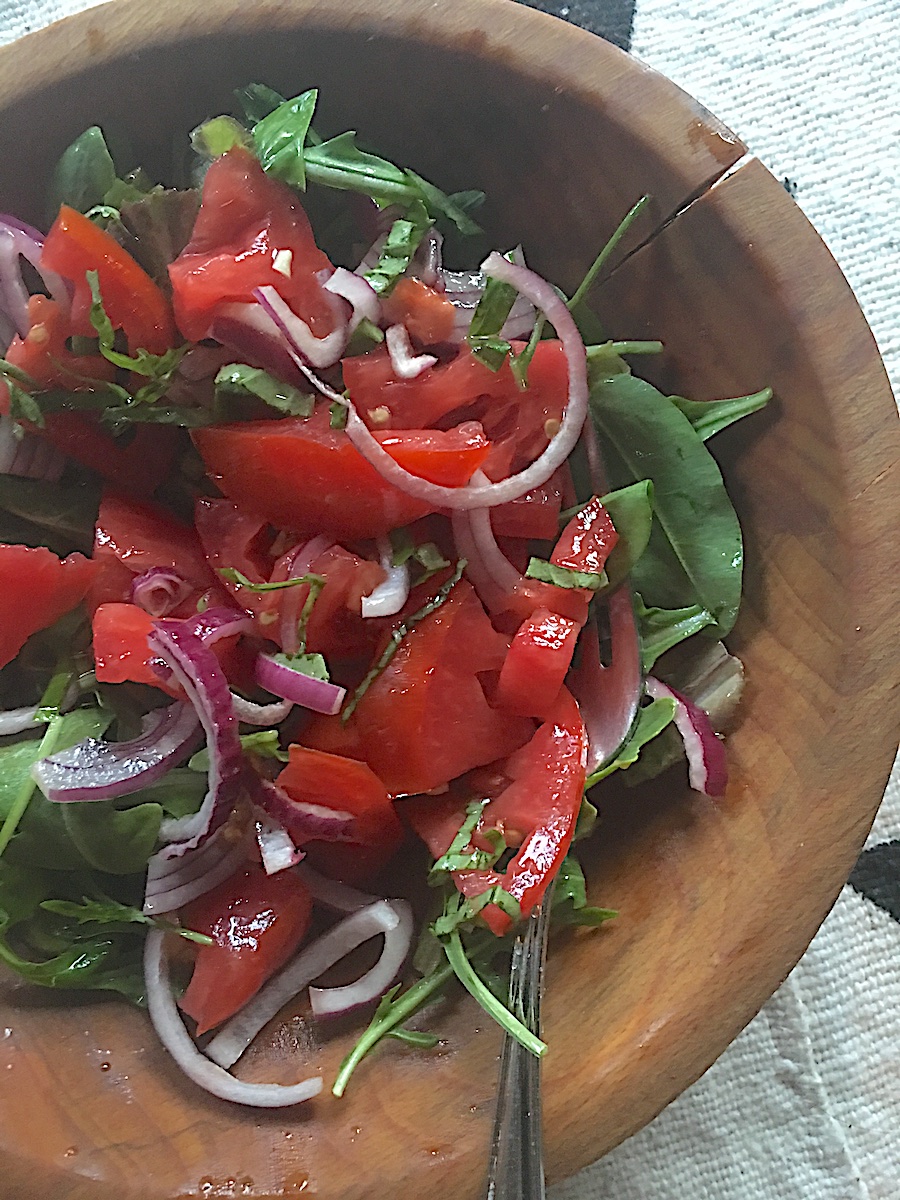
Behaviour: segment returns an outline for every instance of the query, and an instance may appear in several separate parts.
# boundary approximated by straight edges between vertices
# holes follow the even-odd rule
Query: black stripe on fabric
[[[872,847],[861,854],[850,876],[848,881],[855,890],[891,915],[896,921],[900,922],[900,841],[895,840]]]
[[[635,0],[519,0],[529,6],[566,20],[604,38],[625,50],[630,49],[635,5]]]

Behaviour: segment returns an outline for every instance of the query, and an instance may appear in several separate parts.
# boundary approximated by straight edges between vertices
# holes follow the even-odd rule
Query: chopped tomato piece
[[[178,430],[170,426],[156,425],[140,425],[129,440],[119,440],[102,428],[94,416],[73,412],[47,414],[45,428],[35,431],[81,465],[96,472],[119,492],[140,497],[150,496],[170,472],[178,444]]]
[[[311,572],[325,579],[325,585],[320,592],[310,615],[307,630],[307,646],[310,651],[346,658],[371,652],[379,630],[370,619],[362,619],[360,601],[384,580],[386,574],[380,564],[363,559],[339,546],[334,546],[317,557],[310,568]],[[308,591],[304,586],[282,593],[282,615],[286,612],[297,620]]]
[[[537,609],[520,627],[513,640],[500,673],[495,699],[498,706],[522,715],[544,718],[554,706],[568,671],[581,627],[575,621],[546,609]]]
[[[453,334],[456,310],[451,302],[443,295],[416,278],[402,278],[396,282],[389,296],[382,301],[382,316],[386,324],[403,324],[411,336],[425,345],[432,345],[450,340]]]
[[[114,558],[136,576],[154,567],[169,567],[177,572],[200,593],[209,588],[215,581],[195,531],[159,506],[139,502],[106,492],[101,500],[95,532],[94,559]]]
[[[524,494],[511,502],[497,506],[491,510],[492,529],[496,536],[556,541],[559,530],[559,516],[562,504],[563,482],[562,469],[553,475],[547,483]]]
[[[62,560],[49,550],[42,547],[33,548],[17,545],[0,544],[0,668],[14,659],[31,635],[51,625],[72,609],[84,598],[96,568],[93,562],[76,553]]]
[[[70,332],[93,337],[94,330],[89,319],[92,298],[86,276],[88,271],[96,271],[105,310],[114,328],[123,328],[132,352],[141,348],[160,355],[174,344],[175,334],[170,307],[164,295],[150,277],[114,238],[89,219],[68,206],[63,205],[44,243],[41,263],[74,284]]]
[[[41,294],[30,296],[28,303],[30,327],[26,338],[14,337],[6,353],[7,360],[24,371],[45,388],[63,388],[75,390],[90,388],[94,381],[111,381],[115,374],[115,366],[99,355],[75,355],[68,348],[67,343],[72,331],[69,314],[63,312],[55,301]]]
[[[273,560],[269,552],[272,538],[264,520],[244,512],[229,500],[201,498],[195,504],[195,527],[210,570],[218,585],[230,593],[240,607],[261,617],[265,614],[273,612],[277,602],[272,593],[255,592],[222,576],[220,572],[224,568],[237,569],[252,583],[263,583],[269,581]]]
[[[618,540],[618,536],[610,516],[598,497],[593,497],[568,523],[559,538],[551,557],[551,562],[556,565],[588,573],[601,574],[608,557]]]
[[[157,687],[173,696],[179,697],[183,694],[177,685],[164,682],[151,666],[154,657],[150,650],[147,639],[153,628],[155,619],[143,609],[133,603],[104,603],[97,608],[93,616],[92,635],[96,677],[100,683],[134,682]]]
[[[546,449],[561,420],[568,398],[568,366],[561,343],[556,340],[539,341],[527,373],[527,387],[520,391],[506,362],[498,375],[508,375],[511,386],[506,395],[507,403],[503,405],[495,404],[487,407],[480,418],[493,447],[483,469],[490,479],[497,480],[523,469]]]
[[[198,341],[208,336],[216,314],[234,303],[254,303],[254,288],[273,285],[297,315],[308,323],[315,337],[326,337],[335,327],[335,313],[340,314],[339,301],[323,290],[318,273],[332,274],[332,266],[325,254],[317,248],[308,220],[297,196],[285,185],[267,176],[254,156],[242,148],[234,148],[214,161],[206,174],[200,208],[189,244],[169,268],[177,324],[187,339]],[[276,270],[275,257],[281,252],[280,270]]]
[[[498,670],[509,646],[506,638],[495,631],[469,583],[459,582],[448,600],[408,634],[384,670],[366,691],[347,725],[347,735],[356,737],[364,758],[393,795],[417,793],[440,787],[474,767],[505,756],[528,740],[533,730],[532,721],[492,709],[485,696],[479,673]],[[302,738],[307,745],[321,737],[331,718],[313,725]]]
[[[214,481],[241,509],[278,527],[306,534],[327,533],[339,538],[372,538],[433,511],[431,506],[390,485],[357,451],[343,431],[330,429],[328,409],[320,407],[309,420],[294,418],[207,427],[193,431],[192,437]],[[395,461],[412,473],[446,486],[464,486],[485,459],[490,449],[479,425],[471,424],[448,431],[415,431],[376,434],[378,440]]]
[[[510,783],[484,808],[478,831],[500,830],[509,846],[519,848],[504,872],[489,870],[456,872],[455,879],[460,892],[472,898],[498,884],[519,902],[522,916],[527,916],[540,901],[569,848],[579,812],[586,775],[587,737],[578,707],[570,693],[563,689],[548,719],[538,729],[529,743],[509,757],[504,769]],[[465,817],[465,802],[457,800],[455,814],[450,799],[420,797],[403,803],[403,813],[436,858],[445,852]],[[482,918],[498,936],[510,928],[510,918],[493,904],[482,910]]]
[[[309,926],[312,902],[308,891],[295,872],[285,871],[269,876],[257,865],[241,871],[180,910],[184,927],[213,937],[213,944],[199,946],[191,979],[179,1006],[196,1021],[199,1035],[217,1026],[241,1009],[273,974],[285,964],[303,940]]]
[[[518,390],[507,363],[499,372],[493,372],[463,347],[450,362],[433,367],[411,380],[401,380],[395,376],[387,348],[381,346],[365,354],[344,359],[342,363],[344,381],[361,417],[373,428],[413,429],[433,426],[449,413],[467,409],[486,398],[491,402],[518,397]]]

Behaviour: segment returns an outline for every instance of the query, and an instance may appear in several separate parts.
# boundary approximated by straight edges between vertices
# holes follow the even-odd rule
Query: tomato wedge
[[[254,288],[272,285],[319,338],[334,330],[337,299],[324,292],[317,273],[332,274],[332,264],[315,243],[309,222],[298,198],[287,186],[267,176],[254,156],[244,148],[234,148],[211,163],[204,181],[202,201],[189,244],[169,268],[177,324],[187,339],[197,342],[207,336],[217,313],[235,303],[252,303]],[[275,270],[275,255],[282,252],[282,270]]]
[[[179,1003],[182,1010],[196,1021],[198,1035],[210,1030],[237,1012],[292,955],[306,935],[311,915],[311,896],[295,872],[283,871],[268,877],[261,867],[254,866],[240,872],[180,910],[183,926],[213,938],[213,944],[199,946],[191,980]]]
[[[89,219],[67,205],[63,205],[44,243],[41,263],[74,284],[71,319],[71,332],[93,337],[94,330],[89,319],[92,298],[86,277],[87,271],[96,271],[105,310],[114,328],[124,329],[131,352],[141,348],[160,355],[174,344],[175,332],[169,303],[152,279],[114,238]]]
[[[577,704],[569,692],[563,689],[548,719],[538,729],[528,744],[509,757],[504,770],[510,782],[484,809],[478,830],[499,829],[508,845],[519,849],[503,873],[490,870],[456,872],[455,879],[460,892],[472,898],[498,884],[519,902],[522,916],[527,916],[540,901],[569,848],[580,808],[586,775],[587,737]],[[456,813],[448,799],[420,797],[403,803],[402,812],[436,858],[445,852],[465,817],[465,802],[456,801]],[[498,937],[508,931],[511,918],[494,905],[488,905],[480,915]]]
[[[243,510],[282,528],[305,534],[327,533],[337,538],[373,538],[433,511],[433,507],[391,486],[357,451],[343,431],[330,429],[328,409],[320,407],[309,420],[294,418],[207,427],[193,431],[192,437],[215,483]],[[376,434],[378,441],[397,463],[416,475],[447,486],[463,486],[484,461],[490,449],[479,425],[471,423],[446,432],[421,430]]]
[[[75,355],[68,348],[68,340],[72,333],[70,318],[55,301],[41,294],[30,296],[28,303],[30,327],[25,338],[14,337],[6,353],[7,360],[24,371],[45,388],[61,388],[79,390],[91,387],[93,381],[111,381],[115,374],[115,366],[99,355]]]
[[[133,603],[102,603],[94,613],[92,623],[92,638],[96,676],[99,682],[112,683],[135,682],[159,688],[176,697],[183,694],[177,686],[167,684],[156,674],[151,664],[153,658],[147,640],[156,620],[143,609]]]
[[[501,670],[495,696],[497,705],[520,715],[545,718],[554,706],[571,663],[581,626],[571,619],[546,609],[538,609],[519,626]]]
[[[0,668],[13,660],[31,635],[51,625],[72,609],[84,598],[96,568],[93,562],[76,553],[62,560],[49,550],[42,547],[32,548],[19,545],[0,544]]]
[[[459,582],[447,602],[414,628],[407,636],[387,666],[364,695],[343,731],[348,741],[355,738],[361,754],[393,795],[412,794],[440,787],[474,767],[504,757],[529,739],[534,727],[530,720],[493,709],[486,698],[478,673],[495,671],[501,666],[508,647],[507,639],[495,631],[469,583]],[[302,739],[309,745],[330,739],[329,726],[341,718],[331,718],[316,722]]]
[[[599,574],[603,570],[606,560],[618,541],[618,536],[610,516],[598,497],[593,497],[567,524],[558,540],[551,557],[553,564],[582,572]]]

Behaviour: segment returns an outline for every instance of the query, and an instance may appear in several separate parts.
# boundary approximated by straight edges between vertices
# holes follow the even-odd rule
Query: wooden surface
[[[616,271],[597,297],[611,334],[661,336],[670,346],[660,382],[702,399],[774,385],[778,404],[717,443],[746,529],[749,597],[732,642],[747,663],[748,686],[739,729],[729,742],[734,781],[721,805],[690,795],[678,776],[644,793],[611,788],[588,857],[593,900],[621,910],[612,926],[560,940],[551,954],[547,1009],[546,1136],[551,1178],[571,1173],[641,1126],[713,1061],[798,959],[838,891],[871,822],[896,744],[898,440],[896,411],[869,332],[834,262],[791,200],[760,165],[751,161],[709,191],[709,185],[743,154],[740,144],[672,85],[583,32],[507,3],[255,4],[118,1],[0,51],[0,207],[39,215],[49,167],[60,149],[87,124],[127,125],[138,158],[162,168],[173,134],[227,104],[230,87],[257,78],[292,93],[315,83],[323,88],[323,127],[353,123],[371,143],[450,187],[483,186],[489,192],[489,226],[501,245],[523,241],[532,262],[568,287],[639,194],[655,195],[652,225],[702,196]],[[229,1196],[415,1200],[438,1190],[457,1200],[478,1196],[485,1160],[500,1039],[468,1001],[447,1002],[429,1021],[447,1040],[434,1056],[386,1045],[360,1068],[344,1101],[327,1096],[287,1114],[248,1112],[219,1103],[185,1081],[156,1044],[144,1017],[120,1005],[38,993],[4,977],[0,994],[0,1194],[15,1200],[149,1200]],[[248,1078],[298,1079],[310,1063],[330,1079],[350,1035],[340,1029],[313,1044],[302,1023],[289,1019],[275,1026],[240,1070]]]

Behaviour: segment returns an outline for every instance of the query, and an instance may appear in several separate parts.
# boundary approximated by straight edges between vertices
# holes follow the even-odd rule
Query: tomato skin
[[[213,945],[199,945],[191,980],[179,1003],[182,1010],[196,1021],[198,1035],[222,1023],[240,1009],[279,968],[285,964],[303,940],[309,926],[312,902],[308,891],[295,872],[285,870],[268,877],[260,867],[253,864],[180,910],[183,926],[213,937]]]
[[[495,698],[498,706],[521,715],[545,718],[552,709],[558,697],[570,665],[580,630],[577,622],[546,609],[538,609],[519,626],[500,672]]]
[[[425,345],[433,345],[450,340],[454,331],[455,309],[452,303],[443,295],[416,278],[401,278],[396,283],[389,296],[382,301],[382,318],[387,325],[404,324],[410,336]]]
[[[558,540],[551,557],[552,564],[584,572],[599,574],[603,570],[606,560],[618,541],[618,536],[610,516],[598,497],[593,497],[567,524]]]
[[[338,539],[372,538],[434,511],[430,506],[390,485],[356,450],[343,431],[330,429],[328,410],[320,407],[308,420],[293,418],[208,427],[192,431],[193,440],[215,482],[241,510],[285,529],[308,535],[327,533]],[[376,434],[386,451],[407,470],[446,486],[463,486],[484,461],[490,449],[479,426],[473,423],[448,432],[419,431]]]
[[[278,777],[276,783],[295,800],[310,802],[340,811],[350,812],[355,817],[355,837],[352,843],[306,843],[304,847],[314,862],[326,867],[329,874],[361,881],[374,875],[393,857],[403,840],[403,829],[384,784],[365,763],[343,756],[293,745],[289,749],[289,761]]]
[[[134,682],[156,687],[177,698],[182,697],[181,689],[175,685],[164,682],[151,666],[153,659],[147,640],[156,620],[136,604],[111,602],[101,604],[92,615],[92,639],[96,677],[100,683],[113,683]]]
[[[95,530],[94,559],[114,558],[134,575],[139,575],[154,567],[169,567],[176,571],[200,593],[213,585],[215,578],[208,565],[195,531],[159,506],[140,502],[111,493],[105,493],[101,501]]]
[[[254,288],[272,285],[298,315],[308,323],[316,337],[326,337],[335,327],[336,300],[323,291],[317,272],[332,273],[332,264],[315,244],[309,222],[298,198],[287,186],[267,176],[253,154],[242,148],[234,148],[214,161],[205,176],[201,205],[189,244],[169,268],[177,324],[188,340],[199,341],[208,335],[218,311],[234,303],[252,303]],[[279,249],[291,251],[290,276],[273,269],[274,256]]]
[[[269,553],[271,538],[265,522],[258,517],[245,513],[231,501],[203,497],[197,500],[195,507],[195,526],[212,578],[234,598],[239,607],[258,616],[272,611],[276,603],[271,594],[254,592],[223,577],[220,573],[223,568],[235,568],[254,584],[269,581],[273,558]]]
[[[528,743],[508,758],[504,770],[510,781],[484,809],[478,830],[499,829],[509,845],[519,849],[503,873],[490,870],[457,872],[454,877],[459,891],[471,898],[498,884],[519,902],[523,918],[539,903],[568,850],[576,824],[586,776],[587,737],[578,707],[570,693],[563,688],[548,719],[541,725]],[[450,797],[418,797],[403,804],[404,814],[435,857],[445,852],[465,817],[465,801]],[[511,919],[493,904],[482,910],[482,919],[499,937],[509,931]]]
[[[362,419],[373,428],[385,428],[372,420],[371,412],[377,409],[387,409],[390,416],[389,428],[402,429],[426,428],[434,425],[449,413],[466,408],[485,398],[492,400],[507,400],[517,394],[517,387],[507,364],[496,373],[485,366],[464,346],[450,362],[430,368],[412,380],[400,380],[395,376],[387,349],[380,346],[365,354],[344,359],[342,363],[344,381]]]
[[[530,720],[501,712],[488,705],[478,673],[499,669],[508,647],[507,639],[493,629],[470,585],[462,580],[445,603],[410,632],[380,676],[370,685],[344,729],[344,737],[357,739],[361,754],[392,795],[413,794],[438,788],[472,768],[505,756],[528,740],[534,728]],[[305,745],[317,744],[317,738],[330,738],[329,725],[340,717],[315,722],[302,737]]]
[[[45,388],[62,388],[81,390],[91,386],[84,379],[111,382],[115,375],[115,367],[100,355],[75,355],[67,348],[67,341],[72,332],[69,315],[61,310],[55,301],[41,294],[29,297],[28,308],[30,327],[26,338],[14,337],[6,353],[7,360],[24,371]]]
[[[62,560],[50,551],[41,547],[33,548],[17,545],[0,544],[0,668],[13,660],[31,635],[51,625],[72,609],[84,598],[96,569],[93,562],[76,553]]]
[[[559,530],[559,515],[562,507],[563,481],[562,471],[566,468],[561,468],[547,483],[526,493],[515,500],[491,509],[492,532],[499,537],[525,538],[556,541]]]
[[[88,271],[97,271],[104,307],[114,328],[124,329],[132,353],[139,348],[161,355],[175,343],[175,331],[168,301],[150,277],[115,239],[86,217],[67,205],[63,205],[44,243],[41,263],[74,284],[70,331],[87,336],[95,336],[89,317],[92,300],[86,277]]]

